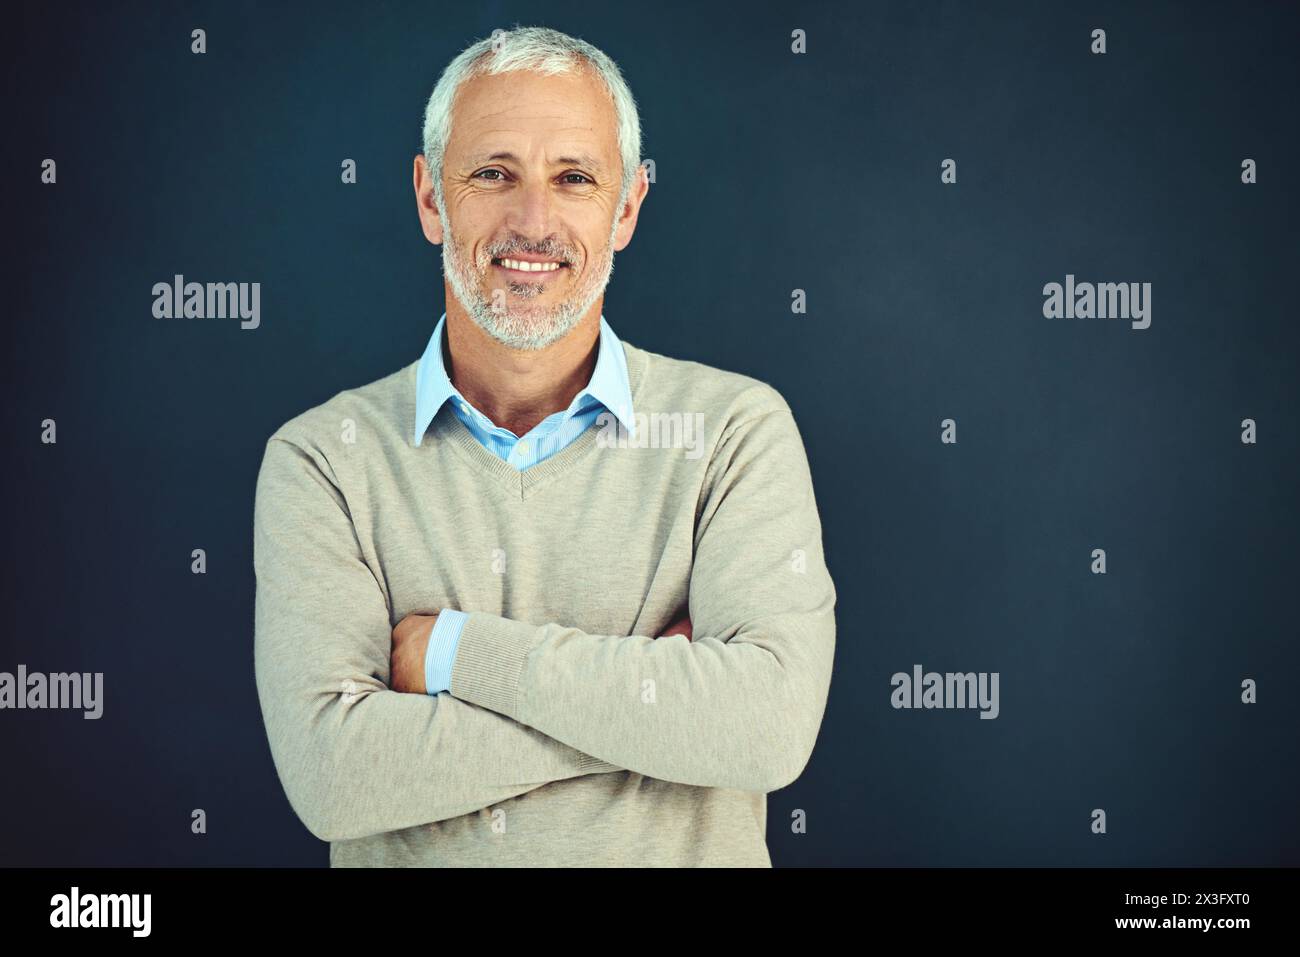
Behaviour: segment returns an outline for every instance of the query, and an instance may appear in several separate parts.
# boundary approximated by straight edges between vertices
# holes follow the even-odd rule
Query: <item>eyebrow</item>
[[[583,153],[575,156],[564,156],[556,159],[552,165],[571,165],[582,166],[598,172],[603,171],[603,165],[589,154]],[[500,151],[485,155],[480,154],[471,158],[471,165],[499,160],[505,160],[519,163],[519,159],[515,154],[505,151]]]

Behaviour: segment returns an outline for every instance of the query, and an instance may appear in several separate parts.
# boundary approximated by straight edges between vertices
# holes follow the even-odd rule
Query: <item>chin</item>
[[[553,316],[549,310],[544,308],[512,307],[504,314],[496,314],[487,309],[475,316],[481,328],[499,342],[512,348],[534,350],[543,348],[567,334],[575,323],[567,322],[564,317]]]

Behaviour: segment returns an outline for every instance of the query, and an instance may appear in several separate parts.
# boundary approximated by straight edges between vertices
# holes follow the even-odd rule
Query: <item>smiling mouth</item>
[[[492,264],[501,268],[516,272],[533,274],[544,273],[553,273],[569,267],[569,263],[565,261],[544,261],[538,262],[514,259],[506,257],[493,257]]]

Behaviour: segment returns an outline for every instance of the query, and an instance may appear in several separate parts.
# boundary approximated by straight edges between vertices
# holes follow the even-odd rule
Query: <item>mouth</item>
[[[561,270],[570,268],[570,264],[566,261],[558,260],[531,260],[506,257],[494,257],[491,264],[510,274],[520,276],[534,276],[557,273]]]

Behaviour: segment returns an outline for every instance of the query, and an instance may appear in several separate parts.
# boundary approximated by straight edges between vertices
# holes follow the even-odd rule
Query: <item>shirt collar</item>
[[[588,396],[598,401],[618,418],[630,436],[636,435],[626,357],[620,341],[602,314],[598,342],[597,361],[588,385],[575,396],[566,414],[573,415]],[[463,398],[447,376],[442,349],[446,316],[444,312],[432,334],[417,368],[414,445],[419,446],[431,422],[449,397]]]

